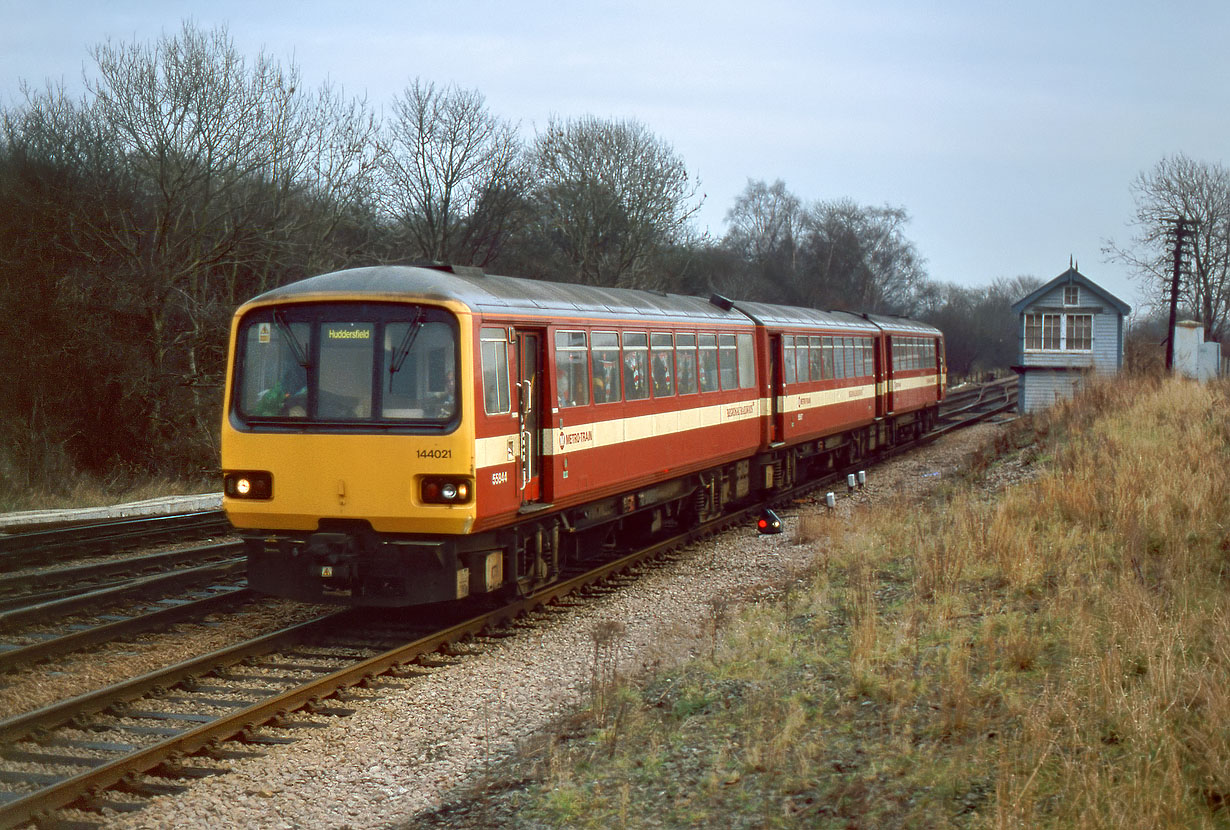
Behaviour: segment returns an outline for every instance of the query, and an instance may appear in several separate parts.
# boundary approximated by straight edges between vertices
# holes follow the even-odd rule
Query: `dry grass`
[[[1099,828],[1230,827],[1230,439],[1230,388],[1146,379],[1093,388],[1085,398],[1019,424],[979,466],[983,473],[1026,458],[1041,474],[997,493],[974,480],[930,505],[883,504],[860,510],[847,522],[825,516],[802,526],[803,534],[817,549],[816,566],[801,584],[770,600],[746,605],[706,654],[683,668],[620,691],[604,690],[593,714],[594,737],[561,742],[552,750],[543,782],[525,793],[518,820],[532,826],[603,827],[613,826]],[[611,730],[611,701],[619,699],[619,724]],[[714,607],[712,625],[730,611]]]

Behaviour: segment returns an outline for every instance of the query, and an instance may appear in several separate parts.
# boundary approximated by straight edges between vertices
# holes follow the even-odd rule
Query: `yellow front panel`
[[[225,470],[266,470],[273,474],[273,499],[266,501],[224,498],[223,506],[233,524],[241,528],[315,531],[320,519],[365,519],[379,532],[460,534],[468,531],[474,520],[475,503],[460,505],[422,505],[418,494],[419,475],[466,475],[473,481],[473,432],[464,426],[447,436],[395,435],[297,434],[235,431],[227,424],[221,461]]]

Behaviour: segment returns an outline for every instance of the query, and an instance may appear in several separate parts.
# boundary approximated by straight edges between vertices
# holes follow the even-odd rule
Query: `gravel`
[[[186,794],[159,798],[137,814],[109,816],[106,827],[147,828],[194,826],[270,828],[362,828],[406,825],[450,800],[450,791],[480,777],[495,764],[513,757],[534,736],[589,700],[596,639],[616,633],[619,673],[628,676],[675,663],[705,649],[716,602],[763,593],[809,562],[815,551],[792,540],[799,516],[825,509],[810,502],[782,512],[787,532],[762,537],[749,527],[735,529],[693,548],[614,591],[565,610],[535,615],[534,624],[514,627],[514,636],[483,640],[466,655],[411,679],[387,681],[378,690],[355,690],[344,705],[358,710],[347,718],[311,718],[332,721],[327,728],[286,731],[299,740],[256,758],[233,762],[231,773],[194,783]],[[869,473],[869,488],[852,499],[842,498],[838,510],[849,511],[852,501],[925,494],[960,471],[973,451],[983,446],[1002,427],[981,425],[952,434]],[[197,652],[197,643],[191,639],[178,642],[183,653]]]

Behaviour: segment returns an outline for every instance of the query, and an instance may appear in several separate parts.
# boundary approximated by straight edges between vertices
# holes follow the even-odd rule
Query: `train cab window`
[[[755,365],[752,344],[752,335],[748,333],[737,334],[737,351],[739,382],[740,388],[753,388],[755,384]]]
[[[588,353],[586,333],[582,331],[557,331],[555,335],[556,387],[558,405],[563,408],[589,404],[589,382]]]
[[[807,382],[809,379],[809,350],[808,346],[809,338],[799,335],[796,339],[796,376],[798,382]]]
[[[782,337],[782,343],[783,357],[782,361],[783,371],[783,382],[787,384],[791,384],[795,382],[795,337],[787,335]]]
[[[485,412],[490,415],[509,413],[511,409],[511,401],[508,368],[508,347],[505,330],[501,328],[482,328],[480,335]]]
[[[717,391],[718,387],[718,355],[717,336],[710,334],[699,335],[698,345],[699,349],[699,385],[701,393]]]
[[[666,397],[675,395],[675,359],[673,335],[669,333],[650,333],[650,347],[651,377],[654,397]]]
[[[648,339],[646,334],[625,332],[623,336],[623,382],[625,399],[630,401],[643,399],[649,397],[648,372]]]
[[[380,406],[381,416],[387,419],[419,419],[450,420],[457,412],[457,388],[452,330],[442,322],[419,322],[388,323],[384,328],[384,373],[386,377]]]
[[[374,364],[374,323],[326,322],[321,327],[318,384],[318,413],[321,418],[329,420],[342,420],[370,417],[372,412],[372,375]]]
[[[457,419],[457,324],[455,316],[443,309],[402,303],[307,303],[277,308],[265,307],[248,312],[239,323],[233,415],[254,428],[281,427],[286,421],[352,430],[371,425],[380,429],[395,427],[439,429]]]
[[[620,356],[618,334],[614,332],[593,332],[591,343],[591,365],[593,402],[598,404],[621,401],[620,372]]]
[[[679,334],[676,338],[677,390],[679,395],[695,394],[698,390],[696,338],[695,334]]]
[[[244,353],[246,357],[239,396],[239,410],[255,417],[268,417],[305,418],[307,414],[307,358],[306,346],[310,341],[309,324],[302,322],[293,323],[266,321],[248,326],[244,340]]]
[[[736,336],[732,334],[718,335],[718,342],[720,385],[723,390],[736,389],[738,384],[737,369],[737,357]]]

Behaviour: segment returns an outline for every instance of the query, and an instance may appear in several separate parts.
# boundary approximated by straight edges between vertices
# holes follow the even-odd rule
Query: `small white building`
[[[1203,325],[1193,321],[1179,321],[1174,331],[1173,372],[1203,382],[1215,379],[1222,373],[1222,361],[1220,344],[1213,342],[1205,342]]]
[[[1048,407],[1058,400],[1070,398],[1090,374],[1104,375],[1117,373],[1123,366],[1126,315],[1130,314],[1130,306],[1080,274],[1074,266],[1011,306],[1019,324],[1018,364],[1012,367],[1020,376],[1018,394],[1019,410],[1024,413]]]

